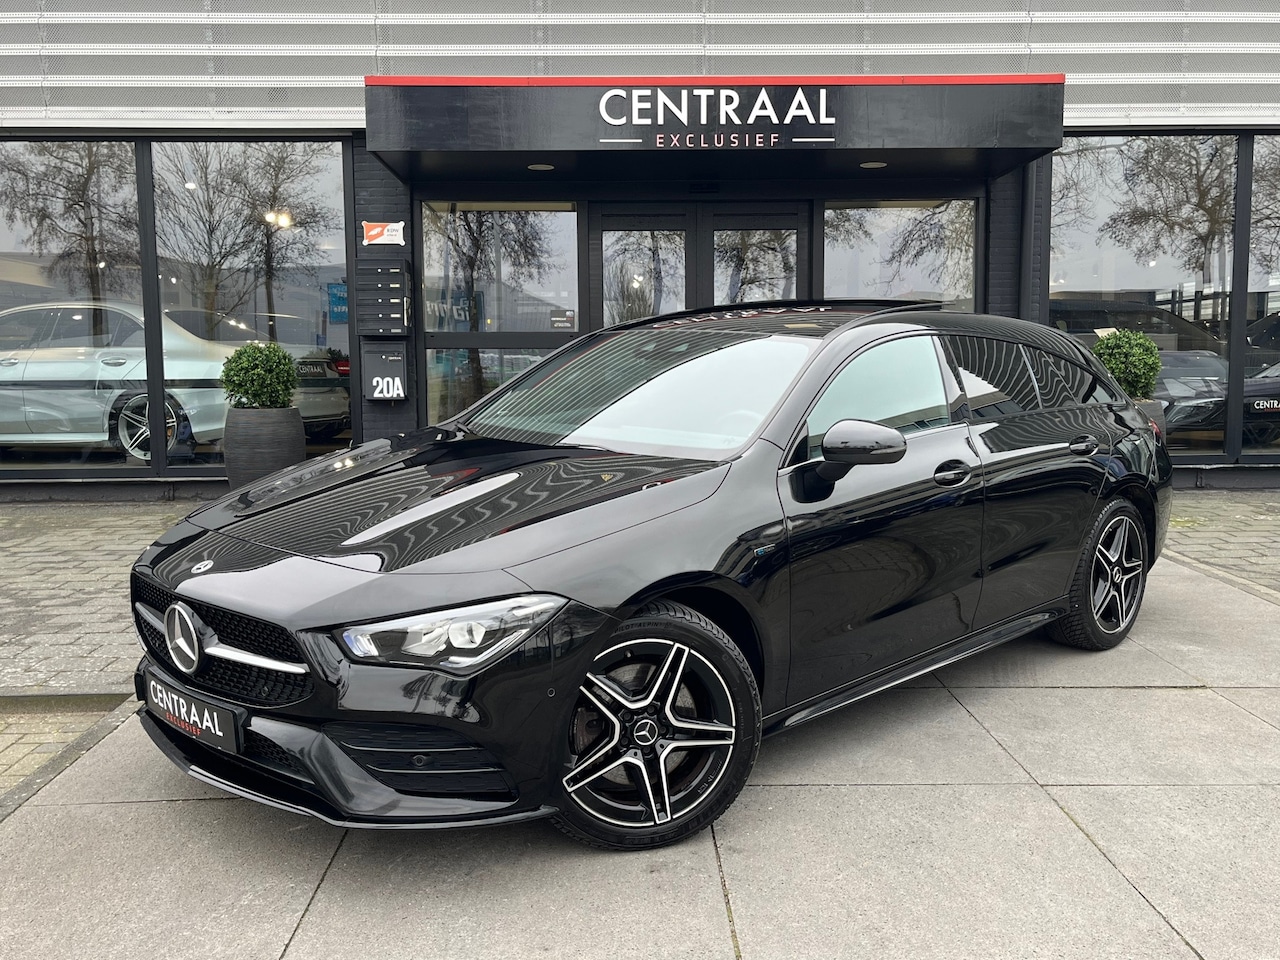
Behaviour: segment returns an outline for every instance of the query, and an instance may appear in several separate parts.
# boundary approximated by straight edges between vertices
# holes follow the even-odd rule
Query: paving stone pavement
[[[1230,491],[1202,490],[1180,490],[1176,492],[1167,545],[1172,559],[1187,560],[1233,579],[1237,578],[1272,592],[1280,599],[1280,490]]]
[[[131,693],[131,675],[140,653],[129,610],[128,569],[140,551],[191,508],[170,502],[155,504],[95,504],[80,503],[0,504],[0,695]]]
[[[36,773],[47,763],[55,759],[58,753],[91,727],[104,715],[106,711],[66,712],[6,712],[0,699],[0,796],[17,787],[26,777]]]

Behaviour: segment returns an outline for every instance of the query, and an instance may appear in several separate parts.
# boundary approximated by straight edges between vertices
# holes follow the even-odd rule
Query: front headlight
[[[460,677],[471,676],[516,647],[552,619],[568,601],[554,595],[528,595],[466,607],[420,614],[372,624],[350,626],[340,631],[341,640],[353,658],[363,662],[434,669]]]

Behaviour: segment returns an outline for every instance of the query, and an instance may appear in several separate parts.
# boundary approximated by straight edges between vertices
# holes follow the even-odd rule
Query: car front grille
[[[217,636],[220,643],[257,655],[291,663],[306,662],[296,641],[284,627],[205,604],[184,599],[135,573],[132,578],[132,597],[134,604],[144,604],[161,619],[170,604],[181,598]],[[304,700],[312,694],[314,685],[309,673],[297,674],[205,655],[194,676],[183,676],[187,685],[232,701],[252,706],[284,706]],[[136,627],[149,655],[168,670],[179,671],[169,654],[163,634],[138,612],[135,606],[133,610]]]
[[[397,791],[426,796],[475,797],[487,799],[515,799],[514,785],[497,759],[488,751],[456,733],[445,729],[401,724],[353,723],[330,723],[323,726],[323,733],[374,778]]]

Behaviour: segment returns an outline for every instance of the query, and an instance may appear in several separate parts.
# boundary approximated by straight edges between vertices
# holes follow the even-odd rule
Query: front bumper
[[[343,826],[377,828],[425,828],[512,822],[554,814],[554,807],[523,802],[517,784],[487,750],[446,729],[418,724],[371,722],[307,722],[268,714],[214,697],[175,678],[146,657],[135,672],[135,691],[143,703],[138,712],[143,728],[166,756],[191,777],[239,796]],[[201,743],[155,716],[146,704],[145,687],[147,674],[182,693],[245,715],[241,752],[232,755]]]

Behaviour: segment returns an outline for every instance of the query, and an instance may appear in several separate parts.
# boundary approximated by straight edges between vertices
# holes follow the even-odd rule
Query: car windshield
[[[557,355],[487,401],[465,424],[466,429],[483,436],[532,443],[596,446],[621,452],[716,460],[732,455],[749,439],[781,397],[820,341],[810,338],[689,327],[660,329],[642,328],[617,331]]]

